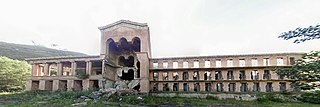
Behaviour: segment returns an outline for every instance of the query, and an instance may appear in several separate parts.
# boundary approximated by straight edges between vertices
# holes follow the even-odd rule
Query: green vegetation
[[[0,42],[0,56],[5,56],[14,59],[23,60],[27,58],[47,57],[64,56],[86,56],[86,54],[79,53],[77,52],[65,51],[53,49],[48,48],[39,46],[25,45],[9,43],[4,42]]]
[[[89,77],[88,73],[87,75],[85,69],[77,69],[76,72],[76,77],[83,80],[89,78]]]
[[[311,40],[318,39],[320,38],[320,25],[318,24],[314,26],[310,26],[306,28],[296,28],[295,30],[291,30],[287,32],[282,33],[279,37],[279,38],[283,38],[284,40],[295,39],[293,43],[298,43],[296,44],[303,42]]]
[[[123,97],[113,96],[109,99],[105,98],[101,98],[96,100],[87,100],[79,99],[80,96],[88,96],[92,91],[64,92],[60,91],[56,92],[40,91],[30,91],[28,92],[10,92],[0,93],[0,105],[5,105],[8,107],[15,107],[19,106],[20,107],[39,106],[43,107],[70,106],[75,103],[83,102],[87,102],[87,106],[106,107],[106,106],[110,107],[114,106],[116,107],[120,106],[139,105],[153,106],[162,105],[188,106],[205,107],[212,105],[216,106],[217,105],[221,105],[235,107],[255,107],[259,106],[268,107],[319,107],[320,105],[316,104],[296,102],[290,102],[286,101],[284,102],[276,100],[270,100],[244,101],[240,101],[232,99],[223,100],[219,100],[215,97],[202,98],[192,98],[170,97],[165,97],[145,96],[141,96],[144,99],[136,99],[140,96],[122,96]]]
[[[30,74],[30,68],[31,68],[29,64],[26,63],[28,62],[10,59],[6,57],[0,57],[0,92],[3,91],[13,91],[22,90],[26,87],[25,86],[26,81]]]

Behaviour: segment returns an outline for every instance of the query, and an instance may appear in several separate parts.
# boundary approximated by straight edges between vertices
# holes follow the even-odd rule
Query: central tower
[[[139,85],[133,89],[138,90],[143,93],[149,92],[149,57],[151,57],[150,41],[149,28],[146,23],[139,23],[126,20],[121,20],[114,23],[105,26],[99,27],[101,34],[101,39],[100,58],[104,60],[103,68],[103,73],[105,78],[112,81],[124,80],[129,81],[139,81]]]

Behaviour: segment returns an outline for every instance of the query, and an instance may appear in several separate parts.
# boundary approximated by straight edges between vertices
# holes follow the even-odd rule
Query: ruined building
[[[196,92],[200,91],[217,92],[258,92],[285,91],[290,89],[290,81],[286,78],[277,75],[273,72],[275,67],[285,67],[293,65],[295,60],[301,58],[303,53],[285,53],[263,54],[228,55],[206,56],[184,57],[160,58],[152,58],[151,53],[151,47],[149,29],[147,23],[138,23],[125,20],[122,20],[99,28],[101,35],[100,55],[94,56],[72,57],[60,57],[32,58],[27,60],[32,66],[32,75],[26,85],[26,89],[29,90],[83,90],[105,87],[106,83],[114,83],[117,81],[124,81],[129,84],[133,81],[137,81],[131,88],[142,93],[147,93],[157,91],[189,91]],[[89,76],[84,79],[78,78],[80,71]]]

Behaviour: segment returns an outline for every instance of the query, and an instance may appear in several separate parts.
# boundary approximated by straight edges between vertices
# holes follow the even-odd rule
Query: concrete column
[[[158,61],[158,68],[162,69],[163,67],[163,62],[159,60]]]
[[[279,78],[277,73],[275,71],[271,71],[270,69],[271,77],[272,80],[277,80]]]
[[[183,91],[183,83],[181,82],[177,83],[179,84],[179,91]]]
[[[229,71],[221,71],[223,80],[227,80],[227,72]]]
[[[188,71],[189,75],[189,80],[193,80],[193,78],[194,72],[192,71]]]
[[[205,66],[205,60],[203,59],[199,59],[199,68],[204,68]]]
[[[291,90],[292,89],[291,86],[291,82],[286,82],[286,90]]]
[[[200,79],[198,80],[204,80],[204,77],[205,71],[199,71],[199,75]]]
[[[149,73],[149,79],[153,81],[154,81],[153,75],[155,71],[153,71]],[[159,77],[159,74],[158,75]],[[152,86],[152,88],[153,88],[153,87]]]
[[[179,78],[178,79],[178,80],[182,80],[183,78],[183,71],[178,71]],[[180,86],[179,87],[180,89]]]
[[[168,83],[169,91],[173,91],[173,83],[171,82]]]
[[[63,70],[62,63],[61,62],[57,62],[57,66],[58,70],[57,72],[57,76],[62,76]]]
[[[163,83],[159,83],[158,85],[158,89],[159,91],[163,91]]]
[[[72,75],[76,75],[77,63],[75,62],[71,62],[71,66],[72,72],[71,70]]]
[[[245,70],[246,81],[247,80],[251,80],[251,74],[252,70],[250,68],[249,70]]]
[[[91,75],[92,63],[91,61],[87,61],[86,64],[86,74]]]
[[[187,83],[189,84],[189,88],[190,90],[188,91],[192,91],[190,92],[194,91],[194,83],[192,82]]]
[[[163,72],[162,71],[158,71],[158,79],[159,81],[163,81]]]
[[[235,67],[239,67],[239,58],[233,57],[235,58],[232,58],[234,68]]]
[[[236,87],[235,92],[240,92],[240,88],[241,84],[240,82],[236,82]]]
[[[261,92],[266,92],[266,84],[268,83],[264,82],[261,82],[259,83],[260,85]]]
[[[173,72],[172,71],[168,71],[168,80],[172,81],[173,79]]]
[[[67,90],[69,91],[73,91],[74,84],[74,80],[67,80]]]
[[[88,90],[90,86],[90,82],[89,79],[84,79],[86,80],[82,80],[83,91],[84,90]]]
[[[104,79],[100,79],[99,78],[98,83],[99,88],[103,88],[104,84],[103,83]]]
[[[264,70],[260,69],[258,70],[259,74],[259,80],[263,80],[263,78]]]
[[[59,88],[59,80],[53,80],[53,91],[57,91]]]
[[[272,82],[272,84],[273,92],[277,92],[280,91],[280,87],[279,84],[280,86],[279,82]]]
[[[50,64],[46,63],[44,65],[44,76],[49,76],[49,65]]]
[[[212,82],[211,87],[212,92],[216,92],[216,87],[217,83],[216,82]]]
[[[31,76],[37,76],[37,64],[32,64],[32,69]]]
[[[200,91],[205,91],[205,82],[200,82]]]
[[[178,63],[178,68],[183,68],[183,63],[184,61],[179,60],[177,61]]]
[[[253,90],[253,87],[254,83],[252,82],[247,82],[248,87],[247,85],[248,89],[249,92]]]
[[[235,80],[240,80],[239,77],[239,72],[241,71],[237,70],[235,70],[233,71],[234,79]]]
[[[168,62],[168,68],[173,68],[173,61],[171,60],[166,61]]]
[[[39,80],[39,90],[45,90],[45,82],[47,81],[43,80]]]
[[[229,88],[228,85],[230,83],[226,82],[223,82],[223,92],[228,92],[229,91],[228,88]]]
[[[27,80],[26,85],[26,91],[30,91],[32,88],[31,89],[32,85],[32,80]]]

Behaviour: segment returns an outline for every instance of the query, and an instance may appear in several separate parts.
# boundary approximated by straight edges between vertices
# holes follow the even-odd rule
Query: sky
[[[22,44],[33,44],[54,48],[85,53],[91,55],[99,55],[100,49],[100,32],[97,28],[123,19],[143,23],[148,23],[150,30],[152,57],[200,56],[211,55],[225,55],[242,54],[265,53],[294,52],[308,52],[312,50],[320,50],[320,40],[314,40],[299,44],[294,44],[292,40],[286,41],[277,37],[283,32],[293,30],[298,27],[306,27],[320,23],[320,0],[187,0],[94,0],[4,0],[0,2],[0,41]],[[57,44],[58,46],[52,47],[52,44]]]

